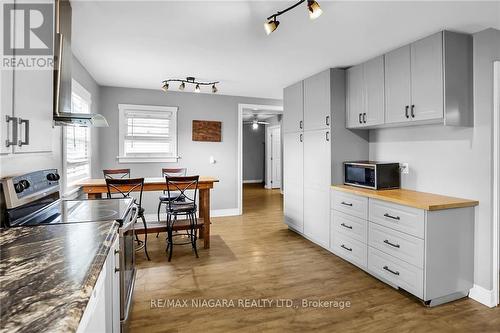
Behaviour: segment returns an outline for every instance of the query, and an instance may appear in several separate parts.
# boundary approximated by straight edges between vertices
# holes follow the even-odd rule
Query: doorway
[[[279,106],[246,104],[238,104],[238,209],[240,216],[243,212],[243,186],[259,187],[264,191],[271,190],[280,192],[282,171],[281,122],[283,107]],[[267,129],[273,127],[271,131]],[[273,144],[278,146],[273,148]]]

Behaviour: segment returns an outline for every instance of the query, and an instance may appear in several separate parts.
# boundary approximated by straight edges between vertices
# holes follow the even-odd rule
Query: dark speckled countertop
[[[115,221],[49,225],[32,227],[23,227],[0,230],[0,332],[72,332],[76,330],[113,241],[117,234],[118,225]]]

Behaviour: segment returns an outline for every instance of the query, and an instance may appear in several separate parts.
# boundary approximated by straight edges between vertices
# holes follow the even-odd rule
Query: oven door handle
[[[124,224],[121,229],[120,227],[121,233],[127,232],[126,231],[130,230],[130,227],[134,225],[138,217],[139,211],[138,207],[135,205],[130,209],[135,211],[133,217],[128,221],[126,225]]]

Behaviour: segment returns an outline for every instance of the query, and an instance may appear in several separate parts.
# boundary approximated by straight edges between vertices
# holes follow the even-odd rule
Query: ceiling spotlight
[[[181,90],[181,91],[185,89],[185,84],[183,81],[179,86],[179,90]]]
[[[264,27],[267,35],[271,34],[272,32],[276,30],[279,25],[280,22],[276,20],[276,17],[274,17],[272,21],[267,21],[269,22],[264,23]]]
[[[312,21],[313,20],[319,17],[323,12],[319,5],[316,1],[312,0],[308,0],[307,6],[308,8],[309,13],[309,17]]]
[[[168,90],[169,86],[170,85],[166,82],[165,81],[162,87],[162,90],[166,92]]]
[[[186,79],[179,79],[175,78],[163,80],[162,83],[162,90],[167,91],[169,87],[169,83],[176,82],[180,83],[179,88],[180,92],[181,91],[185,90],[186,85],[191,85],[195,86],[194,92],[199,93],[201,92],[201,86],[211,86],[212,88],[212,92],[215,93],[218,91],[216,84],[220,84],[220,81],[199,81],[195,79],[195,77],[186,77]]]
[[[212,87],[212,91],[213,93],[217,93],[218,90],[215,84],[213,84]]]
[[[197,84],[194,91],[196,93],[200,93],[201,91],[200,86],[201,85]]]

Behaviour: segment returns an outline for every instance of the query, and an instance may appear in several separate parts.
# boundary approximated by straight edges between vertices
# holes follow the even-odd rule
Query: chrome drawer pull
[[[401,245],[392,243],[388,240],[384,240],[384,243],[396,248],[400,248],[400,246]]]
[[[344,224],[345,223],[341,223],[341,227],[342,226],[346,228],[351,229],[354,227]]]
[[[343,243],[341,246],[343,249],[344,247],[344,249],[352,252],[352,248],[350,248],[346,247]]]
[[[397,220],[400,220],[400,217],[398,216],[393,216],[387,213],[385,213],[384,216],[385,217]]]
[[[350,203],[342,201],[341,204],[344,205],[352,207],[353,205],[354,204]]]
[[[389,268],[387,267],[389,266],[384,266],[383,269],[395,275],[399,275],[398,276],[401,274],[397,271],[394,271]]]

